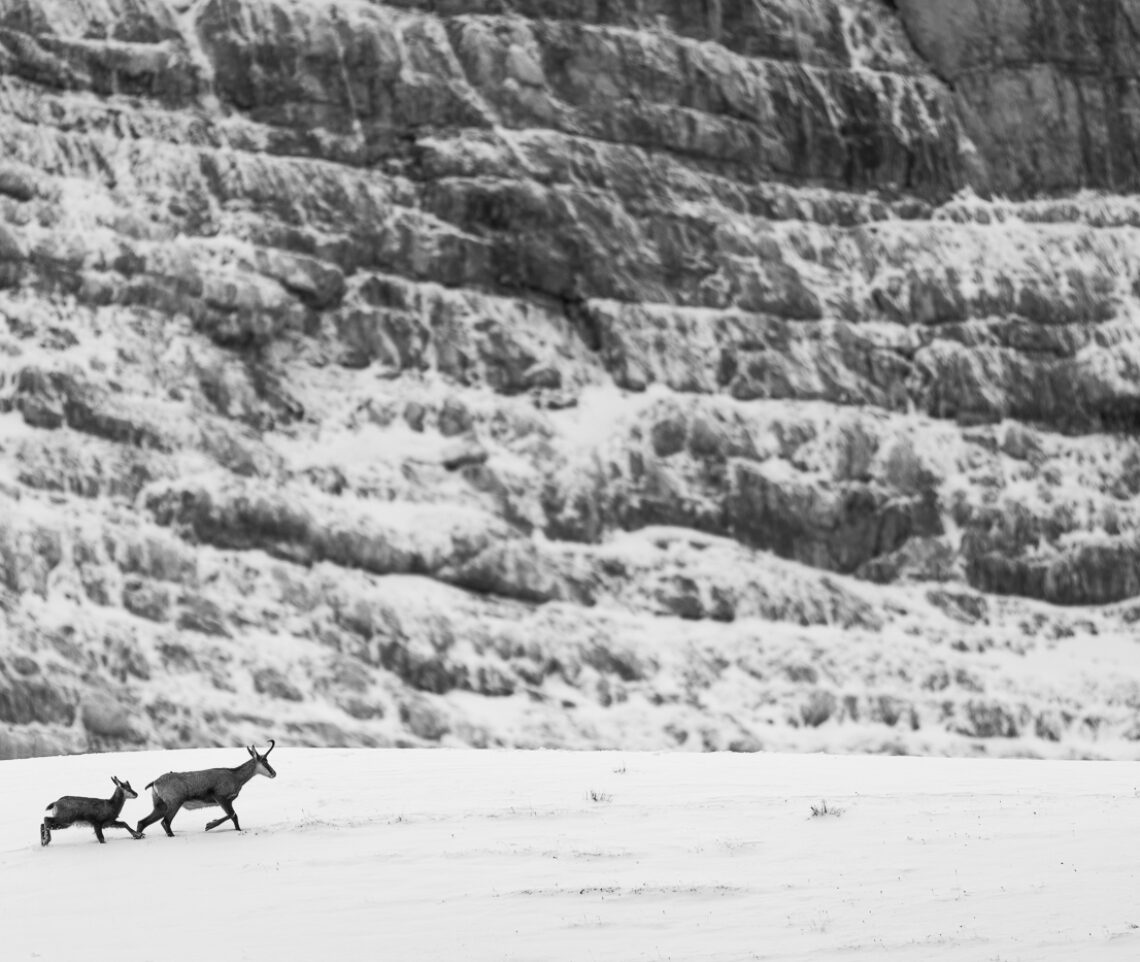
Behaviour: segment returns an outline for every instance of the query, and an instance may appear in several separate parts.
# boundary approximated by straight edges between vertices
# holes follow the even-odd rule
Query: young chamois
[[[41,843],[44,847],[51,842],[51,831],[67,828],[77,824],[90,824],[99,842],[104,844],[103,828],[120,828],[129,832],[134,839],[142,836],[118,818],[126,800],[139,797],[128,782],[122,782],[112,775],[115,790],[110,799],[70,796],[61,797],[46,807],[47,814],[41,825]]]
[[[231,769],[219,768],[188,772],[168,772],[144,787],[152,789],[153,812],[138,822],[137,831],[140,837],[146,827],[160,819],[167,835],[173,838],[172,821],[182,807],[189,809],[218,806],[224,811],[224,816],[207,823],[206,830],[210,830],[228,820],[232,820],[235,830],[241,831],[233,803],[243,787],[251,778],[259,774],[275,779],[276,773],[266,759],[276,743],[270,739],[270,748],[263,754],[259,754],[253,746],[246,748],[251,758],[240,766]]]

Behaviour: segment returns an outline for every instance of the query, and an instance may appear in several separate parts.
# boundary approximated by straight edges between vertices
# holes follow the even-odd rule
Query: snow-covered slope
[[[241,762],[241,750],[202,750],[40,759],[0,763],[0,895],[4,960],[233,960],[618,960],[857,959],[876,960],[1133,960],[1140,952],[1133,838],[1140,829],[1136,768],[1128,763],[1015,761],[764,754],[666,754],[436,750],[292,750],[281,746],[274,755],[280,777],[251,781],[236,804],[246,830],[203,833],[206,811],[181,813],[173,840],[154,828],[139,842],[117,833],[102,847],[86,829],[58,833],[47,850],[38,845],[37,822],[43,806],[62,793],[101,793],[114,773],[140,787],[165,770]],[[150,810],[142,796],[124,809],[129,822]],[[839,817],[810,815],[822,800],[843,810]]]

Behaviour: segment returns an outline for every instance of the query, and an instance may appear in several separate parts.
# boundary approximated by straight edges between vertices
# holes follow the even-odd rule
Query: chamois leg
[[[105,844],[105,839],[102,832],[102,826],[97,823],[92,823],[93,829],[99,843],[101,844]]]
[[[208,822],[206,826],[206,832],[228,820],[232,820],[235,830],[240,831],[240,827],[236,813],[233,808],[232,803],[227,801],[220,801],[219,804],[226,814],[222,817]]]
[[[111,822],[104,826],[107,828],[119,828],[127,831],[133,839],[138,839],[142,837],[142,835],[134,830],[126,823],[118,819],[117,821]]]
[[[45,846],[50,843],[52,836],[52,830],[57,830],[68,827],[57,819],[49,816],[44,818],[41,827],[41,845]]]
[[[145,828],[157,821],[163,818],[166,804],[156,801],[152,813],[139,821],[136,828],[136,837],[141,837]]]
[[[162,825],[168,837],[174,837],[171,825],[173,819],[178,813],[182,806],[180,804],[172,809],[168,809],[162,819]]]

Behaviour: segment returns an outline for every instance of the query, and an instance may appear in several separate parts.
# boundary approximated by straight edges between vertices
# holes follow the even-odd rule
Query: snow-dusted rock
[[[1007,736],[1024,753],[1127,754],[1136,733],[1128,600],[1140,596],[1135,431],[1140,404],[1140,210],[1132,191],[1131,53],[1098,28],[1096,5],[854,0],[607,4],[320,0],[17,0],[0,8],[0,721],[0,755],[123,744],[189,745],[282,733],[300,742],[752,748],[774,746],[966,751]],[[82,725],[98,698],[119,704],[130,723]],[[1075,688],[1056,681],[1057,666],[1084,679]]]

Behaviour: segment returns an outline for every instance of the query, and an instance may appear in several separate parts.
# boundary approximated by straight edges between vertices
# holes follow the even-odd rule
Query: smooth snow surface
[[[141,796],[123,810],[132,825],[150,809],[142,786],[166,771],[241,763],[242,749],[50,758],[0,763],[0,958],[20,960],[345,960],[747,960],[1096,960],[1140,958],[1140,904],[1136,903],[1140,802],[1135,764],[1116,762],[1060,762],[833,756],[373,750],[293,750],[280,746],[272,756],[278,779],[254,778],[235,804],[245,832],[202,830],[216,810],[182,811],[171,840],[155,824],[139,842],[114,829],[101,847],[87,827],[56,833],[50,848],[40,847],[37,827],[45,806],[61,794],[111,794],[111,774],[130,780]],[[841,817],[810,817],[812,804],[842,807]]]

